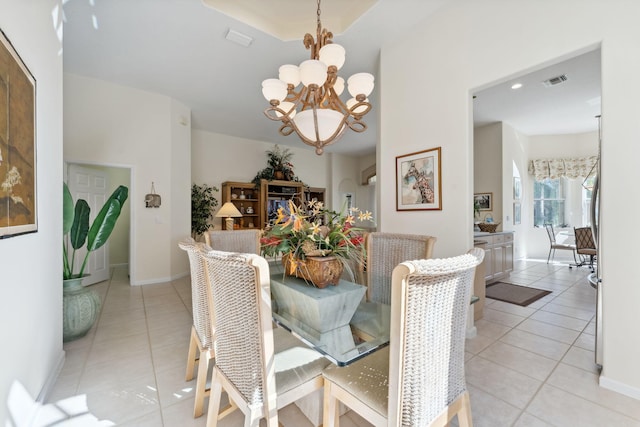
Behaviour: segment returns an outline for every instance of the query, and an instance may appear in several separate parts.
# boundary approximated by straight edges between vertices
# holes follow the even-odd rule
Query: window
[[[546,223],[550,223],[555,227],[564,227],[567,225],[565,219],[565,179],[547,179],[540,181],[534,181],[534,192],[533,196],[534,216],[534,227],[541,227]]]
[[[590,208],[592,196],[592,189],[594,185],[595,177],[590,177],[584,180],[582,187],[582,224],[586,226],[590,226],[591,224]]]

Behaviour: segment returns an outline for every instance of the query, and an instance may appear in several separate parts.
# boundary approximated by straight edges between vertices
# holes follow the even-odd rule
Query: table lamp
[[[242,213],[238,210],[232,202],[226,202],[216,214],[215,217],[225,217],[226,225],[226,230],[233,230],[234,222],[233,217],[242,217]]]

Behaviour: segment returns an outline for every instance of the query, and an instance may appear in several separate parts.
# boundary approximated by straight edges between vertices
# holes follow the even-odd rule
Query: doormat
[[[522,306],[526,306],[551,293],[551,291],[528,287],[502,282],[497,282],[486,286],[486,297],[497,300]]]

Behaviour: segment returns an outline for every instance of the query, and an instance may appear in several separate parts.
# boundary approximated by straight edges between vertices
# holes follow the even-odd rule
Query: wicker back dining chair
[[[205,244],[196,242],[191,238],[187,238],[179,242],[179,247],[188,253],[191,277],[192,307],[193,322],[191,330],[189,347],[187,360],[186,381],[192,381],[194,374],[195,363],[198,362],[197,376],[195,392],[194,417],[202,416],[204,409],[204,399],[209,394],[206,388],[207,376],[210,362],[215,356],[213,344],[214,339],[210,316],[212,303],[204,268],[204,263],[199,254],[200,250],[204,248]]]
[[[432,236],[408,234],[400,234],[381,232],[372,232],[366,236],[366,255],[367,297],[367,301],[390,304],[391,294],[391,281],[393,269],[401,262],[411,260],[432,258],[433,248],[437,238]]]
[[[555,256],[555,252],[557,249],[562,250],[571,250],[573,254],[574,260],[577,265],[576,252],[576,245],[561,243],[557,243],[555,232],[553,228],[553,225],[549,223],[545,223],[544,226],[547,232],[550,243],[550,246],[547,263],[547,265],[551,259],[552,263]],[[570,263],[569,268],[573,267]]]
[[[261,231],[258,229],[248,229],[246,230],[216,230],[208,231],[204,233],[206,244],[213,249],[216,250],[228,252],[245,253],[260,254],[260,237]]]
[[[329,427],[338,426],[338,400],[376,426],[445,426],[457,414],[459,426],[471,426],[471,407],[465,381],[464,360],[465,330],[475,268],[484,259],[484,251],[475,247],[467,254],[451,258],[409,261],[401,263],[393,271],[390,341],[389,346],[342,368],[332,366],[324,370],[325,388],[323,426]]]
[[[593,237],[592,231],[590,227],[583,227],[575,228],[574,226],[574,231],[576,246],[576,252],[580,257],[580,262],[575,264],[575,266],[579,267],[583,265],[588,265],[591,271],[594,271],[594,260],[597,254],[596,246]]]
[[[245,415],[245,427],[258,426],[261,418],[265,418],[269,427],[278,427],[278,410],[306,395],[323,387],[322,370],[330,363],[317,352],[304,344],[284,329],[272,327],[269,268],[267,262],[263,257],[253,254],[241,254],[210,250],[201,252],[206,268],[214,303],[216,342],[216,362],[213,371],[207,421],[207,427],[216,426],[218,420],[239,407]],[[222,390],[226,391],[231,405],[220,412],[220,402]]]

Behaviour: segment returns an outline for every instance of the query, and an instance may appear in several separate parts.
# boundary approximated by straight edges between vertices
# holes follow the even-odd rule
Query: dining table
[[[345,366],[389,344],[390,328],[390,306],[380,303],[366,302],[364,297],[366,290],[365,286],[342,279],[335,285],[330,285],[322,289],[315,287],[301,278],[286,276],[278,272],[271,274],[272,316],[277,325],[284,328],[338,366]]]

